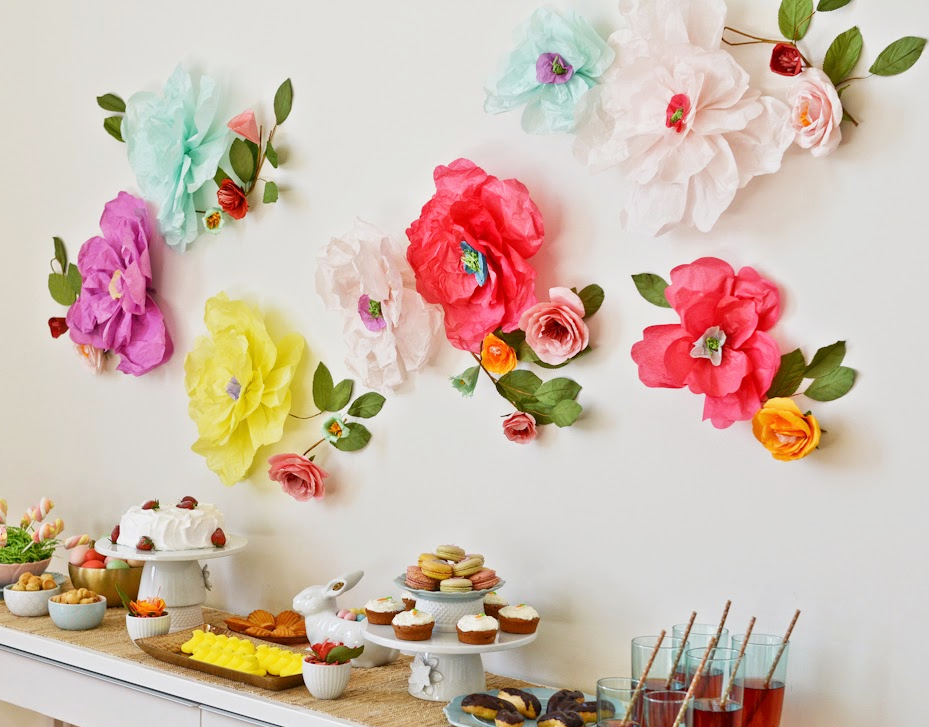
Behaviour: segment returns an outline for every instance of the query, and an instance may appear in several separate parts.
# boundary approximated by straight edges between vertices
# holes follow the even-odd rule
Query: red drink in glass
[[[720,698],[722,694],[724,676],[722,670],[715,669],[711,672],[702,674],[701,678],[697,685],[693,695],[695,699],[706,698]]]
[[[772,681],[768,688],[764,687],[763,678],[746,678],[744,685],[743,709],[744,713],[743,727],[779,727],[785,692],[785,686],[783,682]]]
[[[727,702],[726,707],[720,707],[718,699],[696,699],[693,706],[691,727],[743,727],[743,712],[742,705],[734,702]]]

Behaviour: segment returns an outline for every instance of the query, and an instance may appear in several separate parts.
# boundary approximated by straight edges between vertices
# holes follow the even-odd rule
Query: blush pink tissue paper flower
[[[536,439],[538,433],[535,419],[532,414],[521,412],[514,412],[503,421],[503,428],[504,434],[508,440],[520,444],[526,444]]]
[[[441,309],[426,302],[416,290],[415,278],[399,240],[386,234],[367,222],[356,220],[351,230],[340,237],[333,238],[319,256],[316,277],[316,288],[328,310],[339,311],[343,319],[343,336],[348,349],[345,365],[367,387],[388,392],[403,382],[409,373],[422,369],[431,357],[441,324]]]
[[[585,311],[583,303],[578,295],[569,289],[560,286],[549,290],[550,302],[537,304],[524,312],[519,321],[519,327],[526,333],[526,342],[542,362],[552,365],[559,365],[572,358],[585,349],[589,343],[589,329],[584,320]]]
[[[284,492],[299,501],[308,501],[312,499],[322,499],[325,495],[324,479],[330,474],[305,457],[294,453],[272,455],[268,460],[270,466],[269,473],[270,480],[280,483]]]
[[[826,74],[817,68],[806,68],[787,92],[787,101],[790,108],[790,126],[794,134],[794,142],[802,148],[809,149],[814,157],[826,156],[834,151],[841,141],[841,124],[843,116],[843,108],[836,89]]]
[[[87,344],[74,344],[77,353],[88,368],[95,374],[101,374],[105,368],[106,352],[91,345]]]
[[[619,218],[624,228],[648,235],[661,235],[679,226],[694,227],[703,232],[710,231],[741,189],[755,176],[776,172],[793,135],[787,123],[787,105],[749,88],[749,76],[720,45],[727,11],[724,0],[628,0],[620,5],[627,25],[609,38],[618,58],[593,89],[584,96],[579,107],[575,155],[597,172],[617,164],[632,187]]]
[[[161,311],[151,296],[152,270],[149,251],[150,241],[159,239],[144,201],[121,191],[117,198],[107,203],[99,225],[104,236],[88,239],[81,248],[78,257],[78,266],[83,282],[80,296],[66,313],[70,337],[74,343],[112,351],[121,358],[117,369],[128,374],[141,375],[166,362],[173,352],[173,346]]]
[[[260,137],[258,128],[253,110],[248,109],[235,117],[227,123],[227,127],[235,133],[244,138],[256,144],[260,144]]]
[[[644,338],[632,347],[632,358],[637,363],[640,380],[648,387],[675,388],[688,387],[693,393],[705,395],[703,418],[718,428],[726,428],[736,421],[749,420],[760,407],[780,364],[780,352],[776,343],[766,332],[779,319],[779,296],[776,286],[746,266],[736,274],[728,263],[715,258],[702,258],[692,263],[674,268],[665,296],[680,318],[680,324],[650,326],[644,330]]]

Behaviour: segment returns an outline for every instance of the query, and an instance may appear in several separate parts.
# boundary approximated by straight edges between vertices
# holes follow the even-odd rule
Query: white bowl
[[[171,622],[171,614],[166,612],[165,614],[159,617],[137,617],[126,614],[126,623],[128,634],[133,641],[144,638],[163,635],[169,633]]]
[[[20,591],[12,589],[13,583],[3,587],[4,601],[12,614],[17,616],[30,617],[45,616],[49,614],[48,602],[51,597],[60,594],[60,585],[53,589],[37,591]]]
[[[320,664],[308,662],[303,660],[303,679],[312,696],[318,699],[334,699],[341,696],[349,683],[351,672],[351,663],[339,664]]]

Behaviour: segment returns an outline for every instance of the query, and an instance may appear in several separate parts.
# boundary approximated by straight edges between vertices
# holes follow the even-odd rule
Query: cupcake
[[[500,629],[504,632],[522,634],[530,634],[536,631],[539,620],[539,613],[533,608],[525,604],[519,604],[514,606],[506,606],[501,608],[498,612],[498,617],[500,624]]]
[[[404,611],[405,607],[404,603],[389,596],[369,601],[365,604],[365,616],[370,623],[376,625],[386,625],[391,624],[393,617],[397,614]]]
[[[456,628],[459,641],[466,644],[485,645],[493,643],[498,633],[498,621],[493,617],[482,614],[464,616],[458,620]]]
[[[484,613],[488,616],[497,617],[500,610],[502,608],[509,605],[507,600],[499,595],[494,591],[486,594],[483,600]]]
[[[414,608],[416,604],[416,600],[414,595],[408,591],[403,591],[401,594],[401,598],[406,610],[410,610]]]
[[[435,622],[432,614],[414,608],[408,611],[404,610],[394,616],[391,623],[393,627],[396,638],[409,641],[421,641],[428,640],[431,636]]]

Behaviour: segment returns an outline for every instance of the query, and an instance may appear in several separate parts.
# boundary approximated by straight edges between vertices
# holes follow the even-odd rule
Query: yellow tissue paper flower
[[[286,335],[276,345],[268,334],[262,315],[242,301],[230,300],[223,292],[206,301],[204,320],[210,336],[200,336],[185,360],[185,385],[189,398],[188,412],[198,429],[199,437],[191,449],[206,458],[209,468],[218,474],[224,484],[231,486],[245,477],[259,447],[277,442],[282,438],[284,425],[291,406],[290,385],[304,349],[304,339],[297,334]]]

